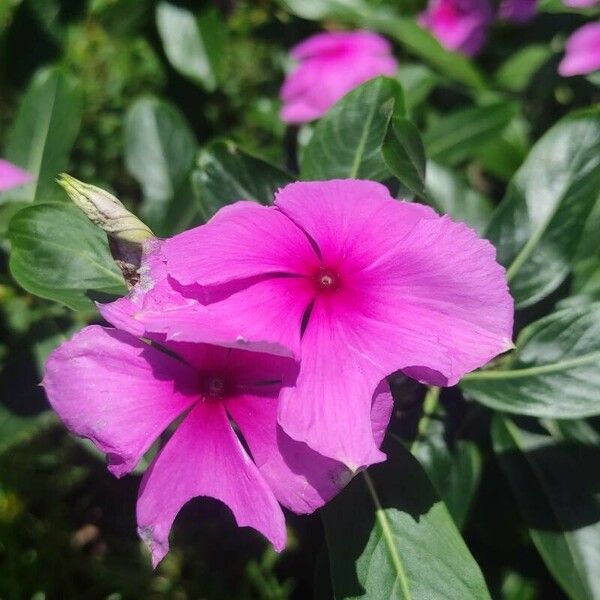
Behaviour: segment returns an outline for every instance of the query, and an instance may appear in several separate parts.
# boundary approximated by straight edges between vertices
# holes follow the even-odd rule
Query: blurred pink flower
[[[589,23],[576,30],[567,40],[565,56],[559,65],[558,72],[565,77],[588,74],[600,69],[600,22]]]
[[[299,63],[287,77],[281,89],[280,95],[283,102],[281,117],[284,122],[297,124],[307,122],[323,116],[331,106],[347,93],[368,80],[381,75],[393,76],[397,69],[397,62],[391,53],[391,45],[379,35],[366,31],[327,32],[314,35],[293,48],[289,54]]]
[[[315,453],[306,444],[292,440],[277,423],[278,394],[295,382],[299,364],[291,358],[202,343],[173,342],[153,335],[154,346],[127,332],[90,325],[52,353],[47,362],[43,384],[52,406],[72,433],[92,441],[107,457],[109,471],[119,477],[131,471],[150,447],[178,416],[184,418],[147,470],[142,481],[137,506],[138,531],[151,550],[154,566],[168,553],[168,534],[178,512],[187,501],[198,496],[212,496],[228,505],[239,526],[250,526],[264,534],[278,551],[284,547],[286,538],[284,518],[279,503],[295,512],[308,513],[323,505],[349,481],[352,475],[343,464]],[[147,242],[143,279],[130,296],[107,306],[106,316],[125,315],[143,299],[151,270],[157,278],[157,288],[167,281],[165,273],[159,270],[161,242]],[[394,402],[385,381],[375,391],[371,417],[375,442],[381,444]],[[159,295],[153,298],[168,313],[173,295]],[[231,418],[251,451],[251,460],[232,429]],[[213,322],[213,334],[226,336],[225,330]]]
[[[526,23],[532,20],[536,16],[537,0],[502,0],[498,10],[498,17],[502,20],[519,24]]]
[[[0,192],[18,187],[30,182],[33,178],[29,173],[7,161],[0,158]]]
[[[419,24],[423,27],[429,29],[442,45],[451,50],[457,51],[469,56],[477,54],[482,48],[487,38],[487,30],[493,18],[491,3],[487,0],[430,0],[427,8],[419,17]]]
[[[567,6],[575,8],[586,8],[595,6],[599,0],[563,0],[563,3]]]
[[[373,394],[386,376],[398,370],[420,381],[436,385],[455,385],[464,374],[481,366],[511,346],[513,303],[507,288],[504,269],[495,262],[495,249],[464,225],[436,215],[429,207],[394,200],[384,186],[367,180],[336,180],[292,183],[277,192],[274,208],[240,201],[221,210],[208,223],[167,240],[162,247],[167,275],[154,294],[181,294],[169,311],[150,301],[151,293],[135,306],[110,307],[106,317],[125,326],[163,334],[169,339],[194,342],[212,328],[208,316],[229,327],[239,343],[258,342],[273,348],[288,348],[301,362],[296,384],[281,391],[277,420],[288,435],[307,444],[321,455],[337,459],[353,470],[386,459],[372,433]]]

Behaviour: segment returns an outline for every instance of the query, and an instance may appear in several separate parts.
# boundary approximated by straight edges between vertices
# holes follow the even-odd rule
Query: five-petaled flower
[[[466,226],[439,216],[426,206],[395,200],[383,185],[358,179],[292,183],[279,191],[272,208],[242,201],[221,209],[208,223],[165,241],[155,262],[145,275],[145,294],[102,307],[103,315],[115,325],[137,334],[165,335],[166,339],[190,342],[235,340],[235,344],[289,353],[301,361],[295,385],[281,389],[277,421],[289,436],[354,470],[385,459],[373,434],[371,415],[374,394],[387,376],[398,370],[422,382],[437,385],[454,385],[466,373],[481,366],[511,346],[513,303],[507,288],[504,269],[495,261],[495,249]]]
[[[397,62],[391,53],[391,47],[385,38],[369,31],[355,31],[353,32],[326,32],[317,34],[305,40],[291,50],[291,57],[299,62],[295,69],[287,76],[280,93],[283,104],[281,115],[282,120],[288,123],[304,123],[320,117],[336,102],[346,94],[361,84],[380,75],[393,75],[397,69]]]

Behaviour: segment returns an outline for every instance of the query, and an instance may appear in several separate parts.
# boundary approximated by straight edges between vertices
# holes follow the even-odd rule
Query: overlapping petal
[[[190,499],[200,496],[208,496],[224,502],[231,510],[239,526],[250,526],[260,532],[272,543],[276,550],[282,550],[286,541],[284,516],[275,496],[233,432],[222,403],[200,402],[192,409],[146,472],[142,481],[137,508],[138,528],[140,535],[150,548],[155,566],[169,550],[168,538],[170,529],[178,512]]]
[[[0,191],[3,191],[19,187],[29,182],[33,179],[32,175],[19,167],[3,159],[0,159]]]
[[[197,399],[194,389],[195,374],[188,366],[126,333],[97,326],[88,326],[52,353],[46,364],[43,384],[50,402],[67,427],[77,435],[91,440],[108,457],[108,469],[117,476],[122,476],[134,468],[142,456],[168,425]]]

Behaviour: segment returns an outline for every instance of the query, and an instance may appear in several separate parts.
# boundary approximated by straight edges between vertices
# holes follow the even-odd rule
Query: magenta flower
[[[518,24],[523,24],[532,20],[536,16],[537,0],[501,0],[498,12],[498,17],[502,20]]]
[[[380,75],[393,75],[397,69],[397,62],[391,53],[390,44],[379,35],[366,31],[328,32],[314,35],[293,48],[290,55],[300,63],[286,78],[280,93],[283,104],[281,115],[282,120],[288,123],[303,123],[322,117],[332,105],[350,91],[365,82]]]
[[[563,3],[567,6],[575,8],[587,8],[595,6],[598,2],[598,0],[563,0]]]
[[[31,175],[22,169],[5,160],[0,159],[0,191],[4,191],[19,187],[29,182],[33,179]]]
[[[558,70],[563,77],[588,74],[600,69],[600,22],[595,23],[589,23],[576,30],[568,39],[566,43],[566,51],[565,56],[559,65]]]
[[[282,389],[277,420],[288,436],[305,443],[320,454],[340,461],[353,470],[385,459],[372,432],[371,413],[374,393],[386,376],[398,370],[422,382],[438,385],[455,385],[464,374],[479,367],[511,346],[513,303],[507,289],[504,269],[495,262],[495,249],[466,226],[438,216],[426,206],[394,200],[386,188],[376,182],[354,180],[291,183],[277,193],[274,208],[241,201],[222,209],[208,223],[167,240],[161,248],[168,276],[158,277],[155,295],[150,290],[143,302],[104,306],[105,318],[129,328],[139,327],[179,341],[196,341],[211,328],[210,318],[232,330],[240,344],[255,341],[289,349],[301,362],[296,385]],[[169,311],[161,307],[160,297],[166,294],[181,295]]]
[[[493,18],[492,8],[489,0],[430,0],[427,8],[419,17],[419,24],[423,27],[430,30],[443,46],[450,50],[458,51],[468,56],[473,56],[481,50],[487,38],[487,30]]]

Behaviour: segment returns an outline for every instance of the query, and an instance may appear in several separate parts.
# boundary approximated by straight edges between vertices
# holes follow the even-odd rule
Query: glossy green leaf
[[[518,426],[511,420],[496,416],[492,429],[493,445],[501,466],[504,470],[528,527],[531,538],[549,570],[572,600],[587,600],[600,598],[600,502],[598,495],[600,483],[600,438],[595,430],[583,423],[548,424],[551,434],[529,431]]]
[[[426,188],[427,192],[426,198],[429,204],[439,212],[443,214],[448,214],[453,220],[465,222],[481,234],[484,230],[493,212],[493,204],[488,198],[470,188],[467,182],[453,170],[431,161],[427,164]]]
[[[173,232],[173,221],[182,212],[188,211],[193,200],[191,193],[182,193],[187,189],[189,177],[194,161],[196,150],[196,141],[193,133],[179,110],[166,102],[155,98],[148,97],[137,100],[128,111],[125,124],[125,160],[127,168],[143,189],[144,200],[141,209],[141,216],[158,235],[166,235]]]
[[[166,56],[173,67],[184,76],[201,85],[208,91],[213,91],[217,86],[220,74],[221,64],[226,44],[226,29],[217,9],[213,7],[206,9],[197,18],[191,11],[167,2],[160,2],[156,9],[156,22]]]
[[[486,600],[489,596],[481,571],[467,548],[443,502],[439,498],[417,460],[400,443],[392,443],[386,450],[389,459],[356,476],[346,489],[323,509],[326,537],[329,550],[331,575],[336,600],[362,599],[383,600],[430,600],[435,597],[450,600]]]
[[[522,331],[517,341],[516,350],[498,369],[474,372],[464,377],[460,386],[468,396],[494,409],[519,414],[564,419],[571,419],[600,414],[600,302],[589,305],[562,310],[534,322]]]
[[[553,55],[553,51],[548,44],[533,44],[522,48],[512,55],[504,62],[500,66],[496,72],[495,77],[496,83],[501,87],[514,92],[521,92],[529,85],[536,71]]]
[[[124,294],[126,290],[122,276],[115,264],[110,253],[105,233],[95,226],[73,205],[56,203],[48,204],[41,203],[23,209],[14,216],[9,225],[9,236],[11,243],[10,270],[16,281],[30,293],[60,302],[76,310],[93,308],[92,299],[101,299]]]
[[[194,190],[204,216],[208,218],[222,207],[238,200],[254,200],[263,204],[273,203],[274,193],[292,180],[292,176],[283,170],[261,159],[249,154],[230,141],[214,143],[201,151],[195,168],[192,175]]]
[[[83,100],[77,83],[72,77],[58,68],[48,68],[40,71],[34,76],[21,101],[16,117],[8,134],[4,155],[6,159],[22,167],[36,178],[32,183],[8,192],[0,193],[0,203],[7,201],[31,201],[47,198],[50,192],[55,196],[59,194],[55,181],[56,176],[67,167],[69,156],[81,124]]]
[[[424,133],[424,141],[429,159],[452,166],[457,165],[466,160],[477,156],[478,152],[487,144],[497,138],[515,115],[517,110],[516,103],[504,101],[488,105],[463,109],[443,116],[431,127]]]
[[[418,196],[422,196],[425,188],[425,181],[426,159],[422,141],[419,132],[413,123],[404,117],[394,115],[391,120],[382,147],[382,154],[385,162],[391,172],[400,182],[402,186]]]
[[[404,114],[404,104],[401,88],[395,80],[383,77],[379,77],[364,84],[351,92],[335,104],[325,116],[317,124],[311,138],[302,155],[301,168],[301,179],[316,180],[339,178],[358,178],[380,180],[390,177],[390,171],[382,157],[382,146],[392,114],[400,116]]]
[[[463,528],[480,481],[482,465],[481,453],[475,443],[465,440],[456,440],[450,448],[445,437],[444,423],[437,418],[432,418],[425,436],[412,444],[411,450],[414,456],[418,459],[446,506],[458,528]]]
[[[519,307],[529,306],[540,300],[556,289],[568,275],[577,252],[579,242],[589,214],[600,195],[600,109],[590,109],[565,118],[549,130],[535,145],[523,165],[511,181],[506,195],[494,215],[485,234],[497,248],[499,261],[507,267],[511,291]]]

